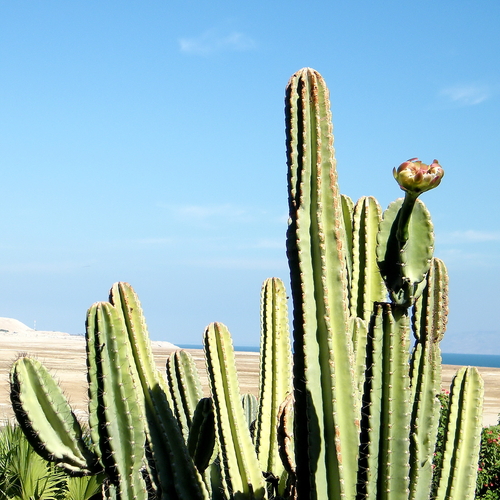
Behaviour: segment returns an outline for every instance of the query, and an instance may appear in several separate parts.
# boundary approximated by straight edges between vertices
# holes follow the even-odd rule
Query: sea
[[[464,354],[442,353],[442,363],[448,365],[487,367],[500,368],[500,355],[480,354]],[[259,352],[259,346],[234,346],[235,351],[252,352]],[[186,344],[178,345],[178,347],[188,349],[203,349],[203,345]]]

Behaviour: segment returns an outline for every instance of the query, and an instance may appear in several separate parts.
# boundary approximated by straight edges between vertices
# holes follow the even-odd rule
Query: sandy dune
[[[84,415],[86,411],[87,393],[85,350],[84,338],[56,332],[22,331],[14,333],[5,327],[0,318],[0,418],[6,419],[12,417],[9,395],[8,372],[12,363],[18,356],[26,353],[37,357],[59,380],[77,413]],[[485,408],[483,420],[484,425],[497,424],[500,411],[500,368],[479,368],[485,382]],[[257,353],[236,352],[236,357],[241,393],[250,392],[257,395],[258,381],[259,357]],[[166,342],[152,342],[154,355],[158,368],[164,372],[166,359],[176,347]],[[189,350],[197,364],[206,394],[208,395],[207,381],[204,358],[202,350]],[[445,365],[443,369],[443,387],[447,389],[455,372],[458,367]],[[16,331],[15,325],[11,325]]]

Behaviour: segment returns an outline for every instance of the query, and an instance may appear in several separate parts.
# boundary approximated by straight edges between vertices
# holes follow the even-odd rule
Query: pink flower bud
[[[413,158],[401,164],[398,168],[393,170],[394,177],[402,189],[406,191],[417,195],[434,188],[440,184],[441,180],[444,175],[444,171],[436,159],[431,165],[427,165],[415,158]]]

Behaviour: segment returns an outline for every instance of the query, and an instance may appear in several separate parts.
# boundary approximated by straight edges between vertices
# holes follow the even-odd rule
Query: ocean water
[[[500,368],[500,355],[478,354],[464,354],[442,353],[442,360],[443,364],[454,365],[470,366],[483,367],[491,367]]]
[[[234,346],[234,350],[236,351],[247,352],[259,352],[261,347],[257,346]],[[175,344],[179,347],[183,349],[203,349],[203,345],[193,344]]]
[[[442,360],[443,364],[452,365],[488,367],[500,368],[500,355],[464,354],[442,353]],[[235,351],[254,352],[259,352],[259,346],[235,346]],[[182,344],[184,345],[177,345],[182,348],[191,349],[202,349],[203,345]]]

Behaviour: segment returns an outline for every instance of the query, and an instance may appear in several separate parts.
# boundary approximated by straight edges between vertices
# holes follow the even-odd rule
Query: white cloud
[[[272,259],[253,257],[230,257],[222,259],[220,258],[195,259],[184,262],[191,266],[195,266],[205,268],[225,269],[254,270],[264,270],[274,272],[288,269],[286,258],[280,259]]]
[[[500,241],[500,232],[496,231],[487,231],[467,230],[465,231],[457,231],[446,234],[440,237],[440,243],[472,243],[485,242]]]
[[[76,262],[72,261],[50,262],[43,262],[40,261],[36,262],[26,262],[3,265],[0,266],[0,272],[4,274],[31,274],[65,274],[77,271],[82,268],[91,267],[94,263],[93,261],[89,262]]]
[[[243,51],[255,49],[256,45],[254,40],[241,32],[233,31],[227,34],[222,34],[217,30],[209,30],[196,37],[178,39],[181,52],[198,55],[208,55],[215,52],[222,51]]]
[[[442,90],[440,94],[450,100],[454,103],[463,106],[471,106],[479,104],[488,99],[491,95],[490,89],[487,86],[475,84],[468,84],[466,85],[457,85],[448,87]]]
[[[167,238],[161,237],[155,238],[143,238],[139,239],[131,240],[130,244],[134,244],[141,247],[163,247],[171,245],[176,241],[172,238]]]
[[[230,218],[232,219],[237,218],[244,217],[247,211],[229,204],[225,204],[223,205],[185,205],[174,208],[175,212],[182,217],[197,220],[204,220],[211,219],[215,217]]]
[[[265,249],[285,249],[286,242],[284,237],[280,239],[263,239],[259,240],[255,243],[254,248]]]
[[[492,251],[485,251],[481,249],[477,251],[468,251],[455,248],[450,249],[436,249],[436,256],[443,260],[449,270],[452,270],[461,274],[467,269],[487,269],[489,273],[497,273],[500,268],[500,262],[498,252]]]

